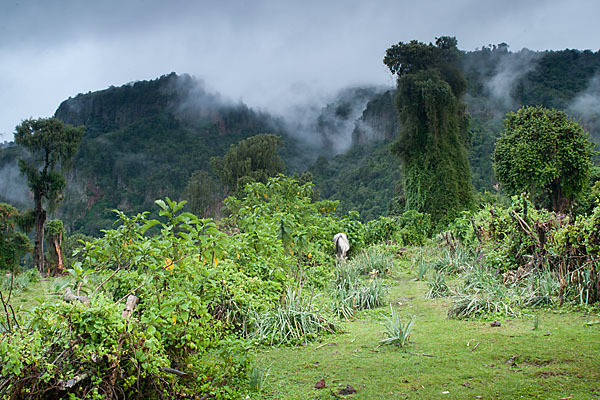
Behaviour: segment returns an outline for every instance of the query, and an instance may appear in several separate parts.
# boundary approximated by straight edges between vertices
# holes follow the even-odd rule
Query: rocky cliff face
[[[107,131],[122,128],[142,118],[172,110],[188,94],[183,81],[188,81],[192,79],[188,76],[180,77],[173,73],[151,81],[142,81],[87,94],[80,94],[61,103],[54,115],[65,122],[76,126],[84,125],[94,134],[100,134]]]

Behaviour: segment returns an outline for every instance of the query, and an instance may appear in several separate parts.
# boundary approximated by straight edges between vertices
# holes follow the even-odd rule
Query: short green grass
[[[270,374],[258,398],[271,399],[331,399],[333,392],[349,384],[358,391],[349,397],[356,399],[529,399],[594,398],[594,394],[600,395],[600,327],[596,324],[585,326],[586,322],[599,319],[597,315],[587,316],[579,312],[563,313],[537,310],[539,328],[534,330],[533,317],[501,320],[501,327],[491,327],[489,321],[464,321],[447,319],[446,314],[451,300],[446,298],[433,300],[424,299],[428,283],[413,280],[411,276],[404,275],[393,281],[389,299],[406,321],[415,314],[416,322],[408,346],[404,349],[392,346],[377,346],[383,336],[382,315],[389,313],[389,306],[360,313],[358,319],[345,324],[345,333],[327,337],[320,342],[301,347],[262,348],[258,353],[258,363],[270,366]],[[315,389],[315,385],[321,379],[325,379],[326,389]]]
[[[15,312],[19,309],[28,310],[39,304],[39,300],[44,300],[58,297],[56,285],[56,278],[43,278],[38,282],[31,283],[21,291],[12,294],[11,304],[15,308]],[[8,294],[3,291],[4,295]]]

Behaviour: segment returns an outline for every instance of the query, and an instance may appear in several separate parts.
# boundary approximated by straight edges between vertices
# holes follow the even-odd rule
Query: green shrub
[[[390,274],[393,268],[393,257],[379,247],[370,247],[365,249],[355,256],[350,262],[351,266],[349,267],[355,270],[360,274],[368,274],[378,276],[384,276]]]
[[[399,216],[393,217],[381,217],[375,220],[369,221],[366,227],[365,243],[370,245],[388,242],[396,242],[402,245],[422,245],[427,237],[430,235],[431,227],[431,219],[429,215],[417,212],[416,210],[409,210]]]

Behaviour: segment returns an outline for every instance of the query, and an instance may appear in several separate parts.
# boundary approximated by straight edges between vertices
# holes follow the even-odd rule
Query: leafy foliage
[[[401,171],[397,166],[397,162],[390,155],[389,147],[390,141],[385,140],[380,142],[362,144],[351,147],[347,153],[338,155],[330,160],[320,156],[309,169],[314,176],[314,182],[321,194],[321,198],[332,200],[342,200],[337,211],[338,215],[344,215],[353,210],[360,212],[360,219],[364,222],[387,214],[389,205],[394,196],[401,196]],[[394,112],[393,119],[398,119]]]
[[[239,193],[247,183],[254,181],[266,183],[267,179],[284,171],[284,164],[277,153],[277,149],[282,143],[281,138],[277,136],[268,134],[262,134],[251,137],[231,146],[227,154],[221,158],[215,158],[211,159],[211,166],[213,170],[219,177],[223,185],[229,188],[232,193]]]
[[[593,145],[588,139],[581,125],[569,119],[564,112],[536,107],[524,107],[515,113],[508,113],[505,122],[505,130],[497,142],[494,154],[494,166],[497,177],[502,183],[505,190],[512,195],[519,194],[525,191],[529,193],[537,206],[541,206],[558,211],[566,210],[579,193],[583,190],[589,180],[592,164]]]
[[[4,271],[8,270],[13,271],[17,271],[22,256],[31,250],[31,245],[29,239],[22,233],[16,230],[17,221],[19,214],[17,209],[10,205],[5,203],[0,203],[0,271]]]
[[[192,174],[182,194],[183,199],[187,200],[187,207],[192,213],[205,218],[216,214],[217,202],[223,199],[223,191],[211,174],[203,170],[198,170]]]

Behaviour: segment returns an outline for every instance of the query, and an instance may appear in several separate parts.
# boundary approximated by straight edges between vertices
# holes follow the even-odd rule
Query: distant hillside
[[[56,112],[56,116],[69,124],[86,126],[86,132],[69,181],[68,190],[61,211],[62,218],[69,222],[72,230],[95,233],[111,224],[114,219],[113,208],[133,212],[154,209],[153,200],[167,196],[177,199],[194,171],[201,169],[208,170],[210,157],[224,154],[231,144],[260,133],[276,133],[277,126],[270,116],[255,112],[242,103],[228,103],[217,95],[207,93],[200,82],[187,75],[170,74],[152,81],[145,81],[92,93],[79,95],[62,103]]]
[[[395,92],[393,88],[354,87],[339,91],[327,105],[316,105],[306,113],[285,119],[254,110],[243,103],[228,101],[217,94],[207,92],[202,82],[190,76],[172,73],[150,81],[142,81],[70,98],[57,107],[56,116],[67,123],[86,126],[86,133],[69,179],[68,190],[58,214],[71,230],[93,234],[112,225],[114,215],[111,210],[117,208],[131,213],[154,209],[153,200],[167,196],[178,199],[193,172],[200,169],[209,170],[210,157],[223,155],[233,143],[257,134],[272,133],[283,136],[284,146],[280,152],[289,173],[310,170],[322,198],[342,200],[338,213],[356,209],[365,220],[385,214],[394,198],[402,195],[400,162],[388,150],[400,128],[395,107]],[[471,118],[470,130],[472,137],[470,160],[474,185],[478,191],[493,190],[494,181],[491,160],[494,144],[502,129],[502,120],[507,112],[526,104],[541,105],[563,109],[580,120],[596,142],[600,142],[600,52],[571,50],[538,52],[526,50],[511,53],[505,43],[462,54],[463,69],[468,82],[466,100]],[[16,146],[10,145],[0,149],[0,199],[26,208],[28,200],[23,178],[19,176],[16,160],[23,151]]]

